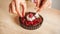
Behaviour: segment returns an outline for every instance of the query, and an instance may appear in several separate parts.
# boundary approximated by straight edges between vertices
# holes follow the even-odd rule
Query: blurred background
[[[0,0],[0,7],[1,9],[5,9],[5,11],[7,7],[8,8],[7,6],[6,8],[7,4],[9,4],[11,0]],[[60,10],[60,0],[52,0],[52,8],[54,8]]]
[[[52,0],[52,8],[59,9],[60,11],[60,0]]]

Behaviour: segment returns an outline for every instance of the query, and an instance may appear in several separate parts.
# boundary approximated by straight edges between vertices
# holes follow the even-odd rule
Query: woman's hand
[[[51,8],[51,4],[52,4],[51,0],[43,0],[41,7],[40,5],[39,8],[40,6],[39,11],[41,11],[47,8]]]
[[[25,0],[12,0],[9,6],[9,12],[15,14],[16,14],[22,17],[22,14],[23,16],[26,9],[26,4]],[[20,10],[21,9],[23,10]]]
[[[26,9],[31,6],[29,6],[27,7],[27,4],[30,5],[29,3],[26,3],[26,1],[31,1],[33,0],[31,0],[12,0],[12,1],[9,6],[9,12],[15,14],[16,14],[22,17],[23,15],[24,17],[25,13],[28,9]],[[32,1],[35,3],[36,5],[37,8],[38,6],[37,11],[42,11],[40,10],[46,9],[46,8],[51,6],[51,2],[50,1],[52,0],[35,0]],[[31,3],[31,5],[32,5],[32,4]],[[30,9],[29,8],[29,10],[30,10]]]

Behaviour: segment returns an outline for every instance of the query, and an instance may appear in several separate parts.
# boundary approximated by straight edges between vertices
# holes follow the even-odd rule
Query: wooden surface
[[[19,22],[17,17],[13,16],[14,15],[11,16],[8,11],[8,7],[9,1],[6,2],[6,0],[1,0],[0,5],[0,34],[60,34],[60,10],[52,9],[53,8],[48,8],[40,12],[39,11],[40,16],[41,14],[44,20],[40,28],[36,30],[29,30],[23,29],[20,25],[19,27]],[[2,3],[3,2],[5,3]]]
[[[11,16],[8,12],[9,11],[5,11],[1,9],[0,10],[0,34],[60,34],[60,11],[58,10],[47,8],[49,9],[46,9],[40,12],[40,13],[44,19],[43,23],[39,29],[35,30],[29,30],[23,29],[20,25],[19,27],[18,19]]]

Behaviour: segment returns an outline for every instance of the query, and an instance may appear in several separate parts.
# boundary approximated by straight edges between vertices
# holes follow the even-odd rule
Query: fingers
[[[9,13],[16,14],[22,17],[22,14],[24,17],[25,11],[26,11],[26,4],[25,4],[25,1],[19,0],[19,1],[18,0],[14,0],[10,3],[10,5],[9,5]],[[21,7],[23,7],[21,8]],[[20,10],[21,9],[21,10]]]
[[[51,7],[51,3],[50,0],[46,0],[45,3],[44,5],[43,3],[43,7],[42,5],[41,10],[44,9],[49,8],[47,7]]]
[[[23,2],[20,4],[22,8],[22,16],[24,16],[27,9],[26,4],[26,2]]]
[[[27,9],[26,5],[27,7],[26,2],[25,0],[14,0],[10,3],[9,8],[9,12],[12,13],[16,14],[22,17],[23,16],[24,16]],[[37,12],[42,10],[46,8],[50,5],[51,5],[49,1],[47,0],[34,0],[34,1],[36,5],[37,8],[38,6],[37,11]],[[21,9],[21,10],[20,11],[20,9]]]
[[[12,4],[10,2],[9,7],[9,13],[13,13],[12,10]]]
[[[46,2],[46,0],[34,0],[34,4],[35,3],[37,8],[36,8],[38,13],[39,10],[42,10],[40,9],[44,7],[43,6]]]
[[[22,11],[20,11],[22,15],[23,18],[24,15],[24,5],[22,4],[20,4]]]
[[[25,0],[19,0],[21,1],[16,0],[16,4],[15,2],[16,6],[16,11],[18,14],[19,15],[22,17],[23,16],[24,16],[26,9],[26,4]],[[21,10],[20,11],[20,9],[21,9]]]
[[[16,10],[15,9],[15,5],[14,1],[10,3],[9,8],[9,13],[16,14],[17,14]]]
[[[23,16],[22,15],[20,11],[20,4],[19,6],[20,2],[20,0],[18,3],[18,0],[15,0],[15,5],[16,11],[19,16]]]
[[[42,0],[40,3],[38,10],[37,9],[38,12],[43,10],[49,7],[50,5],[51,7],[51,3],[50,0]]]
[[[17,14],[15,6],[15,2],[12,2],[12,11],[16,14]]]

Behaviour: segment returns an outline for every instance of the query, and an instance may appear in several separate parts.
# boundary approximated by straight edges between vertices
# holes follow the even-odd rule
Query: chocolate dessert
[[[24,28],[24,29],[33,30],[38,29],[41,25],[43,21],[43,20],[42,16],[37,13],[29,12],[25,13],[25,16],[21,17],[19,17],[20,26]]]

